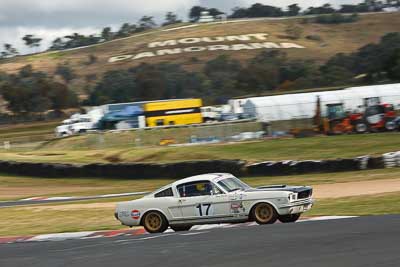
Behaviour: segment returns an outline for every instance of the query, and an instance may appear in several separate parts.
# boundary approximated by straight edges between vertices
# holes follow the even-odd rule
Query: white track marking
[[[204,231],[200,232],[194,232],[190,233],[180,234],[182,236],[187,236],[198,235],[202,234],[209,233],[209,231]]]
[[[69,239],[78,239],[89,236],[90,235],[96,233],[94,232],[77,232],[75,233],[67,233],[53,234],[49,234],[39,235],[31,238],[26,241],[61,241]]]
[[[345,219],[352,218],[356,218],[360,216],[320,216],[322,217],[308,218],[310,219],[299,220],[298,223],[302,222],[315,221],[321,221],[334,220]]]
[[[176,235],[175,233],[170,233],[172,234],[164,234],[153,236],[144,237],[140,238],[136,238],[120,240],[114,241],[114,243],[121,243],[128,242],[139,241],[155,239],[164,237]]]

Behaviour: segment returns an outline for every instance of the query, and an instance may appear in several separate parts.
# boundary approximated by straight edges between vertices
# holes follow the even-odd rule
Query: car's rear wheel
[[[290,214],[288,215],[279,215],[278,218],[280,222],[285,223],[291,223],[295,222],[299,219],[301,214]]]
[[[191,229],[192,225],[180,225],[178,226],[170,226],[172,230],[176,231],[174,232],[185,231],[189,231]]]
[[[165,231],[168,227],[168,222],[164,215],[159,212],[155,211],[151,211],[147,213],[146,213],[143,219],[143,225],[146,231],[150,233],[161,233]]]
[[[273,224],[277,219],[278,215],[276,211],[273,206],[267,203],[258,203],[252,210],[252,218],[259,224]]]

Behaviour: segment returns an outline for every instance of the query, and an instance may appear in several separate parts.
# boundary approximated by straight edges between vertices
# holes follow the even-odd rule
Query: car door
[[[177,186],[178,194],[180,195],[179,199],[180,207],[181,205],[182,218],[186,220],[216,220],[220,218],[230,217],[232,215],[231,210],[231,200],[229,195],[225,193],[210,181],[198,181],[196,182],[188,183]]]
[[[182,184],[177,186],[177,190],[179,194],[179,200],[182,216],[185,219],[203,219],[209,216],[213,215],[212,199],[210,198],[211,196],[210,181],[196,181]]]
[[[197,181],[176,186],[180,196],[179,201],[181,206],[182,216],[184,219],[191,220],[208,220],[221,217],[225,217],[229,215],[230,207],[229,196],[224,193],[210,181]]]

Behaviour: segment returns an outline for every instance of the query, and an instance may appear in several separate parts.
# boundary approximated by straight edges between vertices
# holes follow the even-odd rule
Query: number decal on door
[[[210,209],[211,205],[212,204],[198,204],[196,207],[199,211],[200,216],[208,216],[209,214]]]

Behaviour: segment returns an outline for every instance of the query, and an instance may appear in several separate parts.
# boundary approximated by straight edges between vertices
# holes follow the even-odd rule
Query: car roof
[[[173,186],[175,186],[183,183],[187,183],[199,181],[210,180],[210,181],[216,178],[219,178],[230,177],[234,175],[227,173],[210,173],[208,174],[204,174],[188,177],[177,181],[171,184]]]
[[[146,196],[144,197],[152,197],[156,194],[170,187],[175,187],[180,184],[206,180],[211,181],[215,179],[216,178],[225,178],[232,177],[233,175],[229,173],[207,173],[209,174],[204,174],[193,176],[178,180],[170,184],[164,186],[160,188]]]

